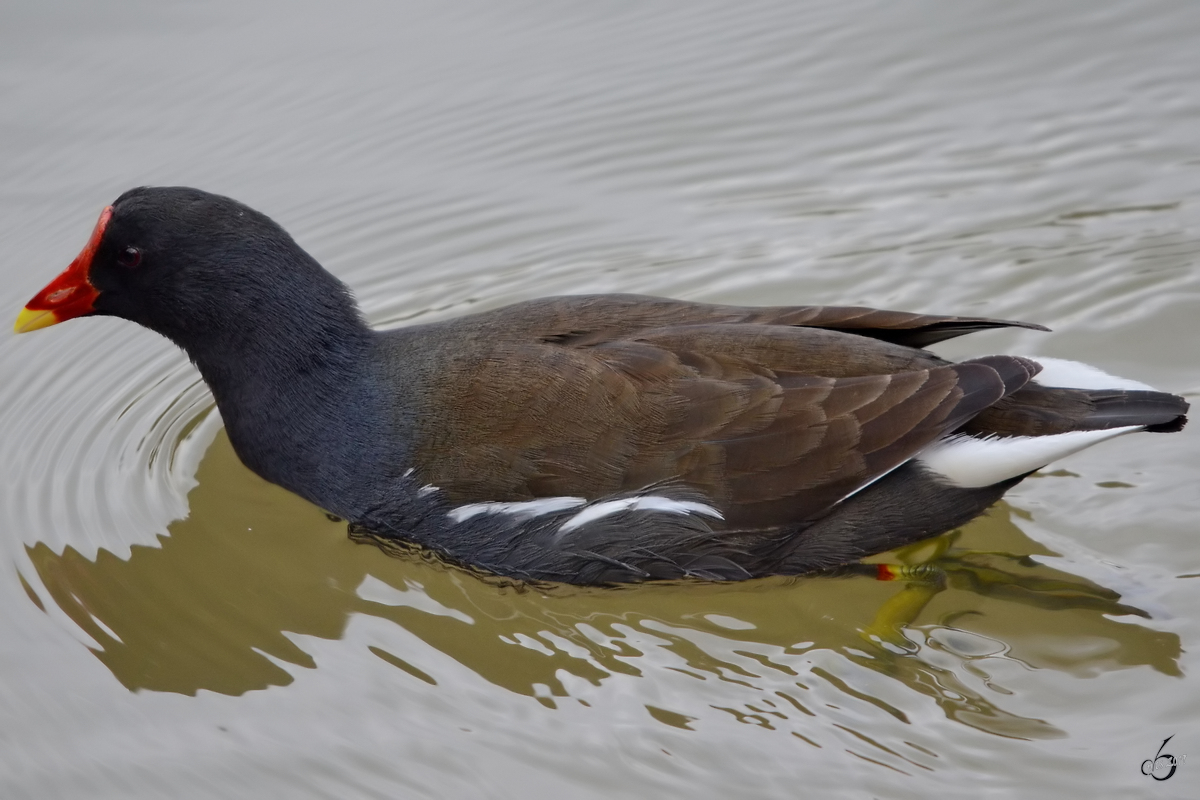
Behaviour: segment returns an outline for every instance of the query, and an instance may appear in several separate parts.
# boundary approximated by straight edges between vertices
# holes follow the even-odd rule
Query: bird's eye
[[[138,248],[131,246],[127,246],[121,250],[117,256],[118,263],[125,267],[130,268],[136,267],[140,264],[142,257],[142,253]]]

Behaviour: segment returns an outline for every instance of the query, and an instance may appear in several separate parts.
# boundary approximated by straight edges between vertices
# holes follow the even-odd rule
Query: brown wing
[[[566,495],[592,499],[665,481],[679,480],[702,491],[722,511],[731,529],[772,527],[816,517],[842,498],[910,458],[916,451],[1004,396],[1006,380],[987,363],[947,364],[918,351],[839,332],[742,322],[657,328],[628,339],[596,343],[512,342],[499,335],[477,349],[439,388],[438,418],[425,424],[416,459],[422,479],[442,489],[453,502],[506,501]]]
[[[832,306],[750,307],[696,303],[637,295],[584,295],[538,299],[457,321],[477,321],[500,335],[517,330],[523,334],[538,330],[544,341],[574,346],[585,346],[623,339],[645,330],[667,327],[721,324],[752,324],[758,326],[804,327],[846,332],[908,347],[921,347],[975,331],[1006,327],[1048,330],[1041,325],[988,318],[919,314],[862,307]]]

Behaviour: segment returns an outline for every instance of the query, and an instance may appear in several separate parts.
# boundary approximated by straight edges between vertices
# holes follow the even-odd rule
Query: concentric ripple
[[[172,520],[187,516],[187,493],[194,485],[194,476],[200,457],[220,425],[209,392],[178,349],[152,340],[154,335],[118,322],[88,320],[69,324],[89,327],[86,356],[80,357],[78,340],[62,330],[45,337],[22,337],[22,352],[10,348],[6,355],[20,363],[4,367],[9,378],[0,389],[0,425],[7,433],[0,442],[0,463],[5,464],[4,504],[17,530],[30,531],[23,543],[41,542],[57,550],[68,546],[92,558],[100,548],[127,557],[130,545],[153,543]],[[12,548],[21,542],[9,539],[5,547]]]

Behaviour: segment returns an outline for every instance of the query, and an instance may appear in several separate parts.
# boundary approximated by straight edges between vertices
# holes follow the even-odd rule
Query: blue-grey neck
[[[395,431],[397,420],[392,410],[393,399],[385,395],[377,334],[364,324],[347,292],[340,291],[322,292],[309,285],[304,290],[274,298],[239,320],[239,328],[204,337],[188,337],[185,348],[215,397],[233,447],[244,464],[259,475],[348,520],[382,502],[409,461],[406,440]]]

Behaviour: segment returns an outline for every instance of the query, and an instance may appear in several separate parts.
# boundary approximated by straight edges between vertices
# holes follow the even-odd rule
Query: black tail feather
[[[1150,432],[1175,432],[1181,430],[1186,423],[1189,404],[1181,397],[1167,393],[1144,390],[1088,390],[1086,393],[1094,408],[1087,420],[1090,429],[1106,429],[1134,425],[1143,425]]]
[[[1118,389],[1092,390],[1046,387],[1031,382],[984,411],[962,427],[962,432],[974,435],[1037,436],[1087,430],[1102,430],[1130,426],[1142,426],[1152,432],[1174,432],[1183,428],[1190,404],[1180,396],[1150,390],[1124,390]]]

